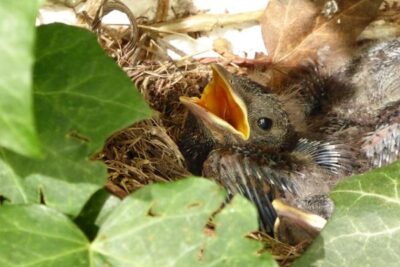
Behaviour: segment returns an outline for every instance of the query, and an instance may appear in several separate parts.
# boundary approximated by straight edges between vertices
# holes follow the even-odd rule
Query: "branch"
[[[196,15],[185,18],[175,20],[163,23],[160,23],[152,25],[152,28],[157,30],[161,32],[171,32],[184,33],[204,31],[210,31],[218,26],[224,26],[236,24],[240,24],[252,22],[259,23],[264,11],[262,10],[260,11],[248,12],[244,13],[230,14],[204,14]]]

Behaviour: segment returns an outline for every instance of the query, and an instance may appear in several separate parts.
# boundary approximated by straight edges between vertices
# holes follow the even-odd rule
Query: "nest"
[[[191,175],[186,169],[184,159],[174,141],[170,138],[165,129],[160,125],[160,121],[156,119],[150,119],[136,123],[130,127],[119,132],[110,137],[105,146],[102,154],[102,158],[108,167],[109,181],[123,189],[123,193],[115,187],[110,186],[118,196],[123,197],[126,193],[131,192],[147,184],[155,182],[165,182],[174,180]]]
[[[151,108],[159,112],[159,117],[163,125],[166,129],[169,135],[174,141],[179,140],[181,131],[184,125],[187,115],[187,111],[179,101],[179,96],[199,96],[202,90],[207,83],[210,75],[210,69],[201,64],[189,63],[179,67],[171,62],[144,62],[126,71],[149,104]]]
[[[202,90],[208,82],[211,74],[210,68],[202,63],[194,61],[179,62],[155,60],[151,57],[159,58],[159,45],[154,45],[155,39],[144,32],[138,36],[138,42],[136,46],[131,48],[125,36],[130,32],[126,29],[117,30],[103,28],[99,40],[106,52],[121,66],[131,79],[152,109],[158,112],[154,118],[138,122],[131,126],[116,133],[108,139],[100,157],[108,167],[109,180],[107,188],[121,198],[145,185],[155,182],[166,182],[176,180],[190,175],[186,168],[184,159],[176,144],[187,115],[187,111],[179,102],[179,96],[199,96]],[[271,252],[277,260],[285,266],[299,256],[304,247],[294,247],[280,242],[259,232],[249,235],[249,238],[261,241],[265,244],[265,249]],[[230,71],[235,72],[241,71],[235,66],[231,67]],[[156,46],[158,50],[153,50]]]

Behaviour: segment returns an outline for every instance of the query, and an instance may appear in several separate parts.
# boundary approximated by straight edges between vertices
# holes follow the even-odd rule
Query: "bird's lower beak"
[[[216,64],[211,65],[213,71],[213,75],[212,79],[203,92],[200,98],[196,97],[180,97],[180,101],[197,117],[203,121],[207,126],[215,129],[227,131],[227,130],[239,136],[245,140],[249,139],[250,133],[250,129],[247,116],[247,109],[243,101],[234,91],[228,77],[230,74],[224,68]]]

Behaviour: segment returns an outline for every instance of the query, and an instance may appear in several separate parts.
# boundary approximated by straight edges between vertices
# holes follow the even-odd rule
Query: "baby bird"
[[[201,174],[214,179],[226,187],[231,195],[241,193],[255,204],[259,214],[260,228],[267,233],[273,233],[276,228],[276,221],[282,202],[306,214],[316,214],[325,219],[329,218],[334,208],[332,203],[328,197],[328,193],[337,182],[346,175],[389,163],[399,158],[400,132],[399,116],[400,108],[400,41],[397,39],[363,48],[350,64],[328,77],[322,75],[314,65],[301,75],[289,80],[286,95],[275,94],[271,89],[263,86],[247,78],[232,74],[219,65],[212,65],[213,77],[200,97],[181,97],[180,101],[187,107],[191,114],[188,120],[179,146],[190,170],[195,174]],[[279,205],[273,205],[273,200],[279,200]],[[357,160],[361,164],[353,164]]]
[[[181,101],[195,117],[188,120],[187,133],[179,145],[193,173],[198,174],[201,166],[203,176],[214,178],[226,188],[230,194],[241,193],[256,204],[258,210],[261,229],[269,233],[273,232],[277,215],[272,203],[273,199],[280,198],[295,206],[318,214],[328,218],[333,209],[333,205],[326,196],[330,189],[330,183],[326,180],[331,180],[342,173],[341,169],[347,159],[345,151],[341,151],[342,147],[331,142],[311,141],[299,136],[295,126],[291,121],[291,117],[298,117],[298,114],[289,114],[285,105],[291,105],[289,101],[283,102],[281,96],[272,93],[270,89],[262,86],[246,78],[231,74],[219,65],[212,65],[213,77],[200,98],[181,97]],[[318,201],[318,205],[310,204]]]
[[[380,167],[388,164],[400,158],[400,41],[400,37],[387,41],[374,43],[362,48],[351,64],[345,67],[331,78],[331,79],[346,86],[341,90],[347,90],[340,101],[334,101],[331,110],[327,113],[328,116],[337,118],[343,127],[339,132],[336,128],[337,135],[343,135],[342,131],[348,134],[346,142],[351,143],[358,140],[360,149],[359,154],[367,158],[369,164],[364,165],[363,171],[372,167]],[[336,88],[329,88],[332,92]]]
[[[307,121],[314,134],[318,134],[322,140],[328,138],[339,141],[355,152],[358,163],[358,167],[352,172],[362,172],[372,168],[384,166],[400,158],[400,80],[400,38],[390,40],[370,43],[360,48],[352,60],[337,72],[327,77],[321,75],[317,68],[308,68],[308,73],[304,76],[296,78],[289,83],[303,96],[304,102],[308,97],[308,108]]]

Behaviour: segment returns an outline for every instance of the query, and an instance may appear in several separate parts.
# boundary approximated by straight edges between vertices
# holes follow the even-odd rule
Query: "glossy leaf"
[[[215,237],[208,238],[206,245],[203,248],[203,256],[202,260],[206,266],[224,266],[228,267],[233,266],[278,266],[270,254],[265,253],[261,255],[259,253],[260,247],[259,243],[252,240],[242,238],[247,234],[258,228],[257,214],[255,208],[245,199],[241,197],[235,197],[231,203],[225,206],[223,210],[217,215],[214,222],[216,226]]]
[[[215,235],[205,233],[205,226],[212,213],[219,208],[225,197],[225,193],[213,183],[203,179],[193,178],[170,184],[154,185],[145,188],[127,198],[123,202],[101,225],[99,233],[92,246],[101,258],[106,258],[108,263],[114,266],[241,266],[256,266],[262,264],[266,266],[276,266],[274,261],[266,256],[261,256],[256,253],[261,248],[257,242],[246,239],[244,235],[257,228],[257,217],[254,209],[248,201],[240,199],[225,207],[221,213],[217,215]]]
[[[36,157],[40,155],[40,148],[38,138],[35,130],[32,98],[32,75],[34,59],[35,19],[41,0],[23,1],[0,1],[0,91],[0,145],[23,155]]]
[[[89,242],[82,232],[72,223],[68,217],[54,210],[41,205],[29,205],[19,206],[13,205],[0,207],[0,265],[3,267],[26,266],[63,266],[67,267],[72,266],[90,266],[89,247]]]
[[[100,213],[91,211],[89,204],[85,218],[100,229],[92,244],[71,220],[60,212],[41,205],[14,205],[0,206],[0,266],[144,266],[148,267],[159,266],[278,266],[267,254],[259,255],[261,244],[244,236],[257,227],[257,218],[255,210],[249,202],[241,197],[236,198],[229,204],[219,211],[226,195],[224,190],[209,180],[193,178],[167,184],[155,184],[144,188],[132,194],[120,203],[113,200],[108,204],[100,197],[103,208]],[[216,211],[218,212],[214,220],[215,230],[206,230],[206,224]],[[97,214],[98,220],[93,219]],[[93,204],[99,201],[94,199]]]
[[[140,119],[147,117],[151,112],[141,96],[125,73],[104,53],[97,43],[95,35],[86,30],[60,24],[41,26],[38,30],[36,49],[36,62],[34,72],[34,91],[35,113],[38,131],[41,143],[45,144],[43,159],[29,159],[6,150],[0,151],[3,161],[8,164],[15,176],[22,178],[22,181],[14,184],[25,184],[25,188],[29,193],[29,199],[37,202],[43,198],[47,204],[73,216],[77,215],[88,198],[106,182],[106,170],[103,164],[89,159],[93,152],[100,151],[106,138],[116,131]],[[0,185],[0,194],[11,199],[9,192],[3,189],[14,185],[8,183]]]
[[[400,184],[400,161],[387,167],[353,177],[339,185],[331,194],[336,204],[336,211],[321,234],[308,250],[294,266],[397,266],[400,259]]]

